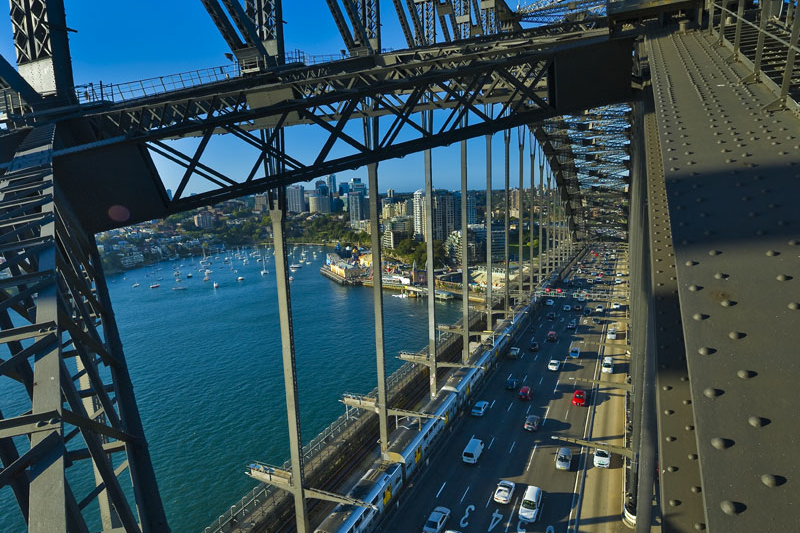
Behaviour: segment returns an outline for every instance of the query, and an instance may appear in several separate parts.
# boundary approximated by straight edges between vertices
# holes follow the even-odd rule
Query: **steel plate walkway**
[[[681,326],[658,312],[659,306],[678,304],[685,341],[685,361],[658,338],[658,431],[665,530],[757,531],[788,531],[796,529],[796,487],[800,472],[795,446],[799,435],[791,399],[800,375],[797,348],[800,337],[800,246],[800,121],[787,110],[767,114],[761,110],[775,98],[763,85],[740,83],[748,72],[738,63],[727,61],[732,52],[717,45],[707,33],[649,35],[647,49],[652,75],[655,115],[647,140],[650,218],[657,332]],[[661,165],[665,180],[651,174]],[[693,409],[694,421],[682,415]]]

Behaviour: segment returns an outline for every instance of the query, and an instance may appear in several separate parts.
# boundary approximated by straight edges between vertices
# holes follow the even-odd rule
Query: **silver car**
[[[572,456],[570,448],[566,447],[561,447],[557,452],[555,461],[555,465],[556,469],[561,470],[569,470],[571,466]]]
[[[435,508],[429,516],[425,524],[422,529],[423,533],[440,533],[443,529],[450,515],[450,511],[448,508],[439,506]]]

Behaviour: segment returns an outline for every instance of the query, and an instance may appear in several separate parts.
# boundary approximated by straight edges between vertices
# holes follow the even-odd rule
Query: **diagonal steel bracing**
[[[28,520],[29,531],[86,531],[83,509],[94,500],[98,501],[101,521],[105,529],[120,527],[127,531],[166,531],[166,523],[125,363],[94,241],[79,225],[69,204],[63,199],[53,174],[52,151],[57,129],[54,124],[32,129],[19,146],[0,184],[0,246],[5,262],[1,265],[7,276],[0,287],[0,338],[11,357],[0,361],[0,379],[17,381],[23,386],[17,391],[25,396],[31,407],[27,413],[2,413],[0,429],[0,485],[10,484]],[[74,494],[65,474],[79,460],[91,460],[95,489],[86,494]],[[133,502],[124,494],[119,478],[127,470],[133,482]],[[22,445],[14,436],[27,436],[29,445]]]

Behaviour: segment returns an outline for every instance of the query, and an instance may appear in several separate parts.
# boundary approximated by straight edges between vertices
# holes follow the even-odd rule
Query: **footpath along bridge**
[[[0,58],[2,101],[0,208],[0,343],[0,380],[12,380],[29,409],[0,415],[0,487],[10,486],[30,532],[104,530],[169,531],[94,238],[95,233],[266,190],[276,247],[283,357],[291,459],[269,482],[293,497],[298,532],[308,530],[306,498],[349,501],[306,485],[304,464],[324,443],[302,448],[284,235],[286,185],[339,171],[367,166],[370,191],[378,191],[378,163],[424,150],[426,209],[433,203],[432,149],[462,143],[462,194],[466,193],[466,140],[484,135],[490,162],[492,135],[503,132],[506,162],[515,138],[520,162],[519,189],[526,189],[522,163],[528,155],[531,233],[538,224],[541,261],[528,278],[486,299],[493,304],[476,311],[464,297],[461,363],[438,361],[433,299],[429,299],[430,349],[416,357],[435,396],[437,368],[468,365],[473,327],[492,332],[495,318],[539,298],[543,284],[590,244],[605,240],[628,241],[631,278],[630,334],[633,429],[629,513],[638,515],[637,529],[647,531],[656,470],[663,531],[790,531],[795,529],[798,460],[794,458],[793,389],[800,371],[795,357],[800,315],[799,256],[800,140],[797,0],[757,2],[716,0],[543,2],[513,10],[502,0],[394,0],[391,24],[398,24],[408,48],[386,52],[381,45],[381,26],[390,24],[376,0],[327,0],[345,49],[324,59],[284,50],[281,0],[201,0],[236,59],[235,66],[120,85],[74,84],[62,0],[10,0],[17,68]],[[392,407],[384,369],[382,291],[377,277],[374,290],[378,378],[374,401],[381,451],[389,460],[388,418],[403,411]],[[221,135],[236,138],[254,151],[250,173],[234,176],[203,161],[205,150]],[[302,125],[325,134],[312,159],[287,140],[286,131]],[[153,161],[154,154],[184,169],[180,184],[171,198]],[[369,194],[374,260],[380,259],[378,194]],[[95,488],[80,495],[72,489],[73,471]],[[188,136],[200,139],[195,150],[185,154],[174,141]],[[432,228],[428,223],[428,272],[433,272]],[[487,193],[487,227],[491,227],[492,199]],[[506,164],[506,207],[511,182]]]

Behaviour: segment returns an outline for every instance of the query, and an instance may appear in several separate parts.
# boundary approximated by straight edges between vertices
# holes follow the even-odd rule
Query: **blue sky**
[[[224,55],[229,50],[199,0],[133,1],[114,0],[110,2],[65,0],[67,26],[78,32],[69,34],[75,84],[93,82],[118,83],[229,64]],[[311,54],[338,53],[344,46],[324,0],[283,0],[286,50],[299,49]],[[412,154],[404,158],[382,162],[379,166],[379,187],[382,192],[391,187],[398,191],[412,191],[424,186],[423,154]],[[219,136],[213,140],[203,161],[234,177],[247,174],[254,154],[237,141]],[[460,187],[460,147],[456,145],[433,150],[434,187],[455,189]],[[287,146],[290,154],[306,162],[315,156],[313,147],[322,142],[322,138],[309,128],[298,127],[287,130]],[[381,0],[381,10],[383,47],[388,48],[406,48],[392,2]],[[469,141],[469,188],[483,188],[485,184],[485,140],[481,138]],[[502,188],[504,171],[502,134],[493,136],[493,187]],[[0,52],[10,63],[15,64],[9,17],[0,17]],[[175,188],[182,170],[156,158],[156,162],[167,187]],[[518,183],[516,131],[511,142],[511,184]],[[366,168],[339,174],[337,179],[346,181],[355,176],[367,180]],[[195,139],[180,141],[179,146],[188,151],[197,143]],[[526,187],[529,174],[527,154],[524,159]],[[360,122],[352,125],[354,135],[361,130]],[[202,186],[189,187],[189,192],[201,192]]]

